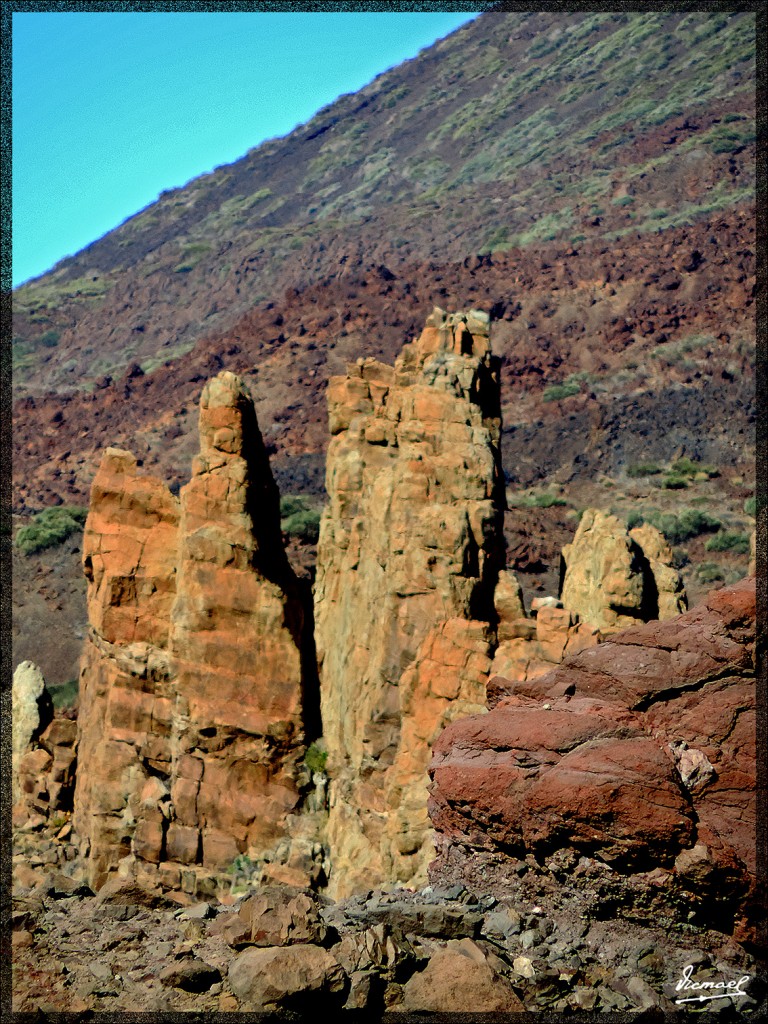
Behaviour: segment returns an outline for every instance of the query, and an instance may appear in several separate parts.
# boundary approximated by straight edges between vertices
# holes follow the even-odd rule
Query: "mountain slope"
[[[286,287],[305,286],[362,259],[387,263],[460,260],[468,253],[530,245],[545,240],[615,239],[632,232],[653,232],[750,199],[754,185],[754,14],[505,14],[490,12],[353,95],[343,97],[285,138],[267,142],[236,162],[170,192],[100,240],[16,292],[14,333],[15,385],[20,395],[44,388],[80,387],[137,359],[146,370],[189,349],[199,336],[224,329],[256,302],[280,296]]]

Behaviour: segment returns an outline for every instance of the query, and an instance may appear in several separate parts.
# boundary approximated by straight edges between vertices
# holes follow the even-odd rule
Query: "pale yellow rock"
[[[614,515],[588,508],[584,513],[573,542],[563,548],[562,555],[566,566],[561,595],[563,605],[578,614],[580,618],[607,635],[642,621],[677,615],[686,605],[679,575],[672,565],[672,553],[663,537],[653,527],[645,526],[629,534],[621,521]]]
[[[499,642],[514,638],[517,632],[517,623],[526,618],[521,587],[513,572],[509,570],[502,570],[499,575],[494,594],[494,603],[498,620],[497,632]]]
[[[629,535],[641,549],[648,562],[655,581],[657,593],[657,618],[661,620],[673,618],[687,609],[687,600],[681,574],[674,566],[674,555],[668,542],[658,529],[650,524],[646,523],[629,531]]]
[[[482,630],[494,619],[493,590],[502,560],[503,481],[499,464],[500,421],[497,365],[490,353],[487,318],[479,312],[449,315],[436,308],[419,339],[405,346],[393,369],[368,360],[356,365],[345,378],[333,378],[328,393],[332,437],[328,452],[326,482],[329,500],[321,523],[315,591],[316,644],[321,671],[321,707],[331,783],[327,841],[332,851],[331,894],[337,897],[378,882],[423,878],[427,855],[426,774],[430,743],[446,718],[446,707],[484,707],[484,683],[490,663],[488,638],[474,638],[469,648],[441,628],[447,620],[483,620]]]

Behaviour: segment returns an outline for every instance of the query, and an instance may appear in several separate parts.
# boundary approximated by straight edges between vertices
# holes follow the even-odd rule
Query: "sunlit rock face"
[[[629,531],[617,517],[595,509],[587,509],[583,515],[573,542],[565,546],[562,553],[564,568],[561,596],[563,605],[606,635],[645,621],[671,618],[681,613],[687,606],[680,573],[673,567],[673,554],[662,534],[649,523]]]
[[[702,604],[672,620],[638,624],[572,656],[550,672],[523,684],[496,680],[496,705],[486,714],[451,723],[436,740],[430,770],[432,782],[429,808],[439,854],[429,869],[433,884],[463,883],[477,892],[517,889],[520,899],[558,884],[602,896],[590,865],[610,865],[616,885],[633,896],[623,904],[622,914],[662,916],[684,922],[695,912],[696,919],[753,942],[759,921],[756,850],[756,592],[754,576],[710,594]]]
[[[498,366],[491,352],[487,315],[477,312],[449,315],[436,308],[417,341],[406,345],[393,367],[368,359],[349,365],[347,375],[330,379],[328,390],[330,430],[326,483],[329,500],[321,525],[315,593],[316,642],[321,672],[321,707],[331,781],[328,841],[332,854],[331,893],[338,895],[365,888],[371,879],[406,882],[423,878],[431,852],[426,811],[426,772],[430,745],[447,720],[484,707],[485,685],[494,639],[493,593],[503,558],[503,483],[499,459],[500,417]]]
[[[176,499],[160,480],[142,474],[131,453],[108,448],[94,481],[83,546],[91,628],[83,654],[78,725],[80,769],[75,796],[76,828],[90,840],[89,868],[92,884],[100,885],[123,860],[125,869],[176,886],[185,874],[212,878],[242,853],[257,857],[284,836],[286,818],[299,802],[305,736],[304,705],[305,674],[312,661],[298,585],[285,556],[280,534],[279,501],[249,393],[236,375],[224,371],[204,387],[200,402],[200,455],[194,460],[192,477]]]

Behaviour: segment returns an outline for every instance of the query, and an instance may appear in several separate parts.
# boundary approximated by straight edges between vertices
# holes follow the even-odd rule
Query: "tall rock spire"
[[[278,496],[249,393],[237,376],[225,371],[205,386],[200,402],[200,449],[190,481],[175,499],[161,481],[141,474],[131,454],[108,448],[94,482],[83,551],[91,628],[83,655],[79,728],[80,767],[75,796],[76,829],[90,839],[90,876],[97,886],[127,857],[130,871],[176,886],[220,873],[241,853],[257,857],[285,836],[286,816],[299,804],[301,765],[305,742],[304,709],[305,672],[313,663],[299,590],[281,544]]]
[[[488,316],[477,311],[450,315],[436,308],[416,342],[406,345],[393,368],[368,358],[350,366],[346,376],[330,379],[328,393],[331,438],[327,464],[328,505],[321,524],[315,594],[316,640],[321,669],[321,706],[331,780],[328,840],[332,853],[331,893],[340,895],[365,885],[367,879],[409,881],[424,876],[429,853],[426,790],[429,745],[445,720],[483,707],[494,617],[493,592],[503,559],[503,481],[499,460],[500,414],[498,364],[491,353]]]

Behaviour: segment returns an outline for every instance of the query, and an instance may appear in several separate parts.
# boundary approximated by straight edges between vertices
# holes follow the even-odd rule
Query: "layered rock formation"
[[[562,550],[561,598],[533,598],[530,617],[526,614],[519,585],[511,572],[500,574],[495,594],[498,644],[490,674],[523,683],[548,672],[566,657],[595,644],[618,629],[638,621],[665,620],[679,615],[687,606],[681,575],[675,567],[672,550],[661,532],[648,523],[629,531],[618,518],[596,509],[586,509],[573,541]],[[489,692],[493,695],[496,687],[492,684]]]
[[[497,632],[498,642],[490,671],[491,681],[496,675],[522,682],[548,672],[567,655],[598,643],[601,638],[600,630],[588,623],[582,622],[576,613],[563,607],[562,602],[554,598],[536,598],[532,601],[531,616],[526,615],[519,586],[510,572],[503,572],[496,590]]]
[[[443,724],[457,714],[481,709],[492,647],[493,593],[503,558],[502,530],[503,487],[498,448],[500,429],[498,368],[491,354],[487,315],[474,311],[449,316],[436,308],[417,342],[406,345],[393,368],[368,358],[350,366],[346,376],[331,379],[328,390],[331,439],[327,467],[328,505],[321,524],[315,594],[316,638],[321,674],[321,705],[331,781],[328,840],[333,853],[332,892],[353,892],[374,878],[406,881],[422,876],[428,858],[425,775],[430,746]]]
[[[654,622],[617,634],[604,643],[567,659],[559,668],[522,686],[511,681],[490,713],[453,723],[438,737],[430,770],[433,781],[429,812],[437,832],[438,856],[430,871],[434,880],[470,883],[480,890],[545,889],[557,878],[607,901],[605,907],[631,916],[712,923],[745,938],[751,935],[756,908],[749,903],[755,884],[755,578],[711,594],[705,603],[671,622]]]
[[[205,386],[200,403],[200,455],[178,500],[159,479],[142,475],[130,453],[107,449],[94,482],[83,544],[91,628],[83,655],[78,726],[81,770],[76,788],[75,821],[78,832],[90,839],[90,880],[98,887],[123,858],[132,859],[134,868],[175,887],[183,872],[211,877],[240,854],[259,855],[285,834],[285,818],[298,804],[305,736],[304,687],[313,661],[298,586],[285,558],[279,528],[279,503],[249,393],[237,377],[225,371]]]
[[[687,607],[680,574],[674,569],[671,549],[658,530],[647,524],[627,532],[624,526],[615,516],[589,508],[584,513],[572,543],[563,547],[561,597],[564,606],[607,635],[636,624],[638,620],[666,619],[679,614]]]

